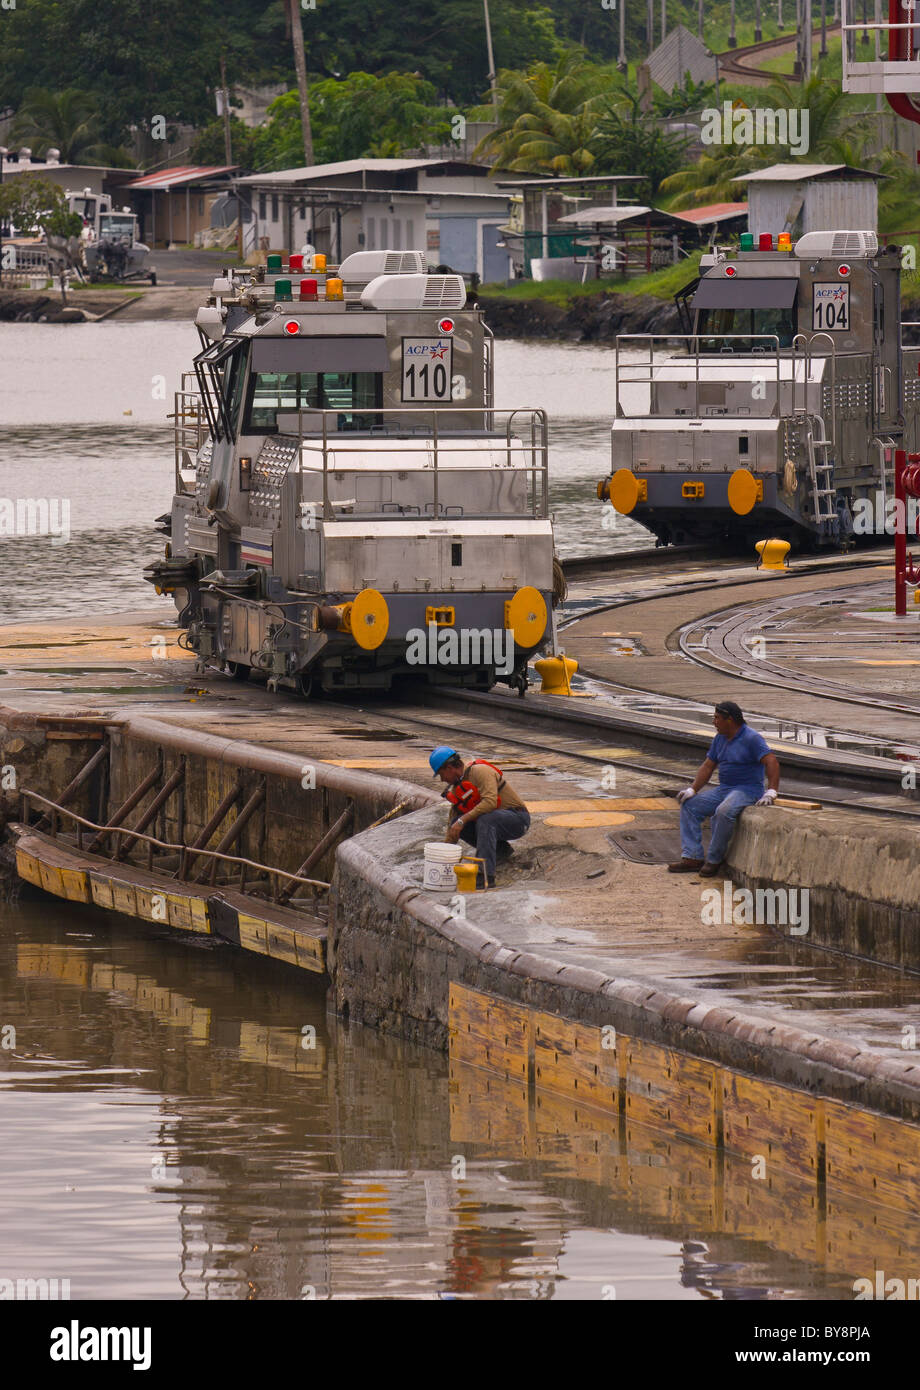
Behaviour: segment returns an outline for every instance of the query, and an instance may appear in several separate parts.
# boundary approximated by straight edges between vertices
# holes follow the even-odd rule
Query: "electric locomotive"
[[[492,337],[457,274],[428,274],[421,252],[377,251],[353,254],[335,272],[317,255],[308,270],[301,257],[269,257],[267,268],[222,272],[196,319],[202,345],[175,404],[176,491],[162,528],[169,536],[166,556],[145,571],[159,592],[171,593],[201,669],[216,666],[239,680],[261,672],[270,685],[308,694],[390,686],[409,677],[486,689],[501,680],[524,694],[528,663],[551,639],[554,584],[560,585],[549,512],[546,416],[540,409],[497,410],[493,403]]]

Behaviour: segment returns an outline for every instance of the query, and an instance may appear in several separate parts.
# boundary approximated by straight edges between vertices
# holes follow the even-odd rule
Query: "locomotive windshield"
[[[337,426],[339,430],[362,430],[371,428],[380,421],[370,412],[382,402],[382,376],[379,372],[292,372],[288,373],[254,372],[251,377],[247,404],[244,434],[277,433],[277,416],[279,412],[328,409],[338,411]]]
[[[700,282],[693,299],[693,310],[697,313],[696,332],[701,335],[700,352],[728,352],[773,351],[774,344],[768,341],[756,342],[758,335],[776,335],[779,348],[790,347],[797,330],[795,303],[798,285],[797,277],[760,278],[721,275],[704,277]]]
[[[762,308],[716,308],[700,310],[696,330],[701,335],[700,352],[729,352],[772,351],[774,345],[767,341],[757,342],[758,335],[776,335],[780,349],[790,347],[797,329],[794,309]],[[740,340],[720,341],[720,335],[742,335]]]

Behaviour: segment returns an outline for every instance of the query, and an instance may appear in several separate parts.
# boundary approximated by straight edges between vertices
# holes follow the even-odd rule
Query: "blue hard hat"
[[[440,769],[451,757],[455,756],[456,750],[451,747],[444,745],[438,745],[431,753],[429,757],[429,762],[434,776],[437,776]]]

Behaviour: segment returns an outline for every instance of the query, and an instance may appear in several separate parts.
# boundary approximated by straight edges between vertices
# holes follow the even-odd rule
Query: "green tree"
[[[82,228],[82,218],[69,211],[64,193],[60,186],[44,179],[23,174],[0,186],[0,223],[12,223],[20,235],[35,235],[41,233],[62,237],[78,235]]]
[[[10,130],[10,138],[13,143],[29,142],[36,154],[43,155],[49,147],[58,147],[62,163],[80,163],[93,157],[99,142],[99,123],[94,100],[90,94],[71,87],[57,93],[44,88],[32,88],[27,91]]]
[[[359,71],[342,80],[328,79],[311,84],[311,116],[316,162],[324,163],[363,157],[391,157],[428,143],[444,143],[450,140],[452,112],[434,105],[436,95],[433,86],[416,75],[396,72],[380,77]],[[269,108],[268,120],[255,134],[252,155],[256,168],[265,169],[299,166],[304,159],[299,96],[295,90],[276,98]]]
[[[742,202],[746,195],[743,185],[731,182],[734,178],[749,172],[765,160],[759,159],[756,147],[732,144],[710,146],[697,162],[662,179],[658,189],[666,200],[663,205],[674,211],[721,202]],[[772,146],[771,161],[776,158],[776,147]]]
[[[199,130],[190,149],[189,157],[191,162],[204,165],[222,166],[225,161],[224,125],[222,117],[218,117]],[[244,170],[252,170],[255,166],[255,151],[259,132],[231,114],[230,119],[232,160]]]
[[[586,60],[583,50],[571,49],[561,55],[553,66],[541,61],[525,72],[503,70],[497,75],[497,127],[480,141],[473,154],[493,159],[497,170],[583,174],[595,161],[596,126],[607,92],[616,81],[608,71]],[[475,114],[487,115],[486,108]]]
[[[690,141],[689,137],[664,130],[660,120],[642,110],[639,96],[626,92],[614,102],[610,102],[597,121],[594,143],[598,172],[641,172],[647,180],[650,198],[654,199],[663,180],[679,170]]]

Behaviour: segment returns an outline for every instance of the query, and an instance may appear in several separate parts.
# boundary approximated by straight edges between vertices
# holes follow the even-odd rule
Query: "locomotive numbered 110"
[[[267,269],[223,273],[196,319],[203,347],[175,402],[176,492],[163,528],[170,536],[166,557],[145,572],[158,591],[172,594],[201,667],[216,665],[239,678],[262,671],[271,685],[308,693],[379,687],[410,677],[486,689],[500,680],[525,693],[528,661],[551,637],[554,575],[553,531],[549,515],[546,417],[540,409],[494,409],[491,336],[456,274],[427,274],[421,252],[357,252],[333,274],[318,255],[308,270],[299,257],[270,257]]]

